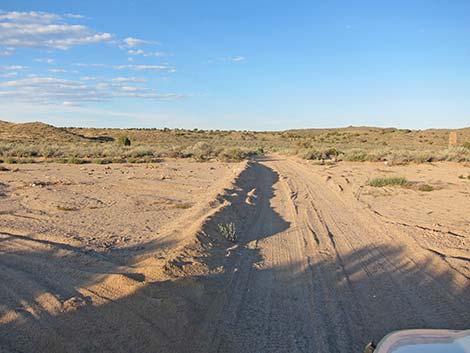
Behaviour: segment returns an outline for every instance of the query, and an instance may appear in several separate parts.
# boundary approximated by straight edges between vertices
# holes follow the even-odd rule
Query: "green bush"
[[[418,185],[417,189],[420,191],[426,192],[430,192],[434,190],[434,189],[431,185],[427,184],[422,184]]]
[[[342,157],[345,161],[364,161],[368,160],[368,155],[366,151],[357,149],[353,149],[353,150],[348,151],[343,154]]]
[[[84,164],[89,162],[87,161],[86,160],[74,157],[70,157],[72,158],[68,158],[66,162],[68,164]]]
[[[226,239],[232,242],[236,242],[237,240],[235,225],[233,222],[229,222],[231,223],[219,223],[217,227],[220,234]]]
[[[410,182],[404,177],[377,177],[370,180],[369,179],[368,185],[371,186],[375,187],[394,186],[409,186]]]
[[[223,149],[218,155],[218,159],[222,161],[229,162],[239,162],[243,160],[247,157],[247,155],[244,151],[239,148],[231,148],[227,149]]]
[[[122,135],[118,137],[117,141],[119,145],[124,146],[131,146],[131,142],[129,138],[127,136],[123,135]]]
[[[18,162],[18,160],[14,158],[9,157],[5,159],[5,163],[12,164],[17,164]]]
[[[199,142],[198,142],[192,147],[190,152],[193,158],[198,161],[204,161],[208,160],[212,157],[213,151],[213,147],[207,143],[202,141],[201,141]]]
[[[113,162],[111,159],[107,158],[96,158],[92,160],[92,163],[95,164],[100,164],[104,165],[105,164],[109,164]]]

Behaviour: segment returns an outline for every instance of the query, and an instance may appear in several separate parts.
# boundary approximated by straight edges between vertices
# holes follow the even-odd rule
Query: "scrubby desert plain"
[[[458,144],[448,148],[449,130],[410,130],[367,128],[321,129],[278,132],[212,131],[171,129],[97,129],[57,128],[40,123],[18,124],[0,122],[0,245],[0,352],[360,352],[367,342],[376,341],[392,330],[411,328],[470,328],[470,129],[457,130]]]

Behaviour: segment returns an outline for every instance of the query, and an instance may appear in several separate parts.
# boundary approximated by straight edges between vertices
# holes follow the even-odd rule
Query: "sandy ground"
[[[369,340],[377,340],[392,330],[416,327],[462,329],[470,327],[470,219],[467,214],[470,203],[470,181],[457,178],[470,173],[470,168],[456,164],[389,166],[381,164],[352,164],[318,165],[295,159],[272,157],[247,164],[169,162],[153,165],[112,166],[24,165],[17,171],[0,171],[0,352],[358,352]],[[373,188],[365,185],[369,177],[389,175],[406,176],[409,180],[431,184],[436,190],[429,192],[397,187]],[[234,222],[238,239],[235,244],[221,236],[217,225]]]

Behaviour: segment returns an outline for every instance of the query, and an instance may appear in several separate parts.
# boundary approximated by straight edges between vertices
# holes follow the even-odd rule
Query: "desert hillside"
[[[353,127],[330,129],[311,129],[280,131],[272,132],[203,130],[167,129],[108,129],[86,128],[58,128],[42,123],[29,123],[19,124],[0,122],[0,158],[12,162],[50,161],[79,163],[90,162],[108,163],[115,162],[152,162],[159,158],[191,158],[199,160],[218,159],[224,161],[237,161],[266,152],[276,152],[287,155],[297,155],[305,159],[329,160],[368,161],[427,162],[443,160],[452,161],[470,161],[470,128],[451,130],[445,129],[411,130],[391,128]],[[451,131],[457,132],[458,142],[449,148],[449,135]]]

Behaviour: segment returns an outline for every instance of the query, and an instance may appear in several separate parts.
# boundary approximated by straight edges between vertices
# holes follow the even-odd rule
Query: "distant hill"
[[[32,140],[33,141],[43,141],[66,142],[76,142],[85,141],[87,139],[72,132],[71,132],[64,128],[58,128],[41,122],[19,123],[13,123],[2,121],[0,121],[0,140],[15,141],[19,141],[23,142]]]
[[[156,151],[170,151],[169,154],[174,154],[187,149],[199,142],[205,142],[216,148],[226,148],[230,147],[255,149],[262,148],[267,151],[274,151],[291,150],[292,154],[298,151],[312,149],[325,149],[334,148],[340,151],[344,151],[354,149],[369,150],[434,151],[439,151],[447,149],[450,129],[435,129],[417,130],[390,128],[367,127],[361,126],[357,127],[304,129],[298,129],[270,132],[203,130],[195,129],[123,129],[56,127],[40,122],[35,122],[18,124],[4,121],[0,121],[0,142],[32,145],[39,150],[38,155],[42,155],[46,149],[53,145],[61,150],[67,148],[72,151],[75,145],[80,145],[78,151],[84,155],[95,153],[93,149],[99,144],[103,148],[115,146],[119,136],[126,135],[132,142],[132,148],[141,147],[142,151],[133,153],[139,156],[146,149],[152,149]],[[470,128],[453,130],[458,132],[458,145],[462,146],[470,144]],[[103,151],[104,155],[110,151]],[[69,151],[61,154],[67,155]]]

